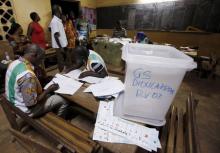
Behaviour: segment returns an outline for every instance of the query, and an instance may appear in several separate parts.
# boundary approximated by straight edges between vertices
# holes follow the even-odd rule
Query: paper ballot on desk
[[[98,115],[97,118],[95,126],[99,128],[95,128],[94,133],[94,139],[97,140],[108,142],[123,143],[135,144],[149,151],[157,151],[157,148],[161,148],[160,142],[158,138],[159,134],[159,133],[156,129],[152,128],[148,128],[133,122],[122,119],[118,117],[113,116],[113,105],[114,107],[113,101],[109,102],[105,102],[101,101],[99,105]],[[107,133],[109,132],[114,134],[113,136]],[[105,134],[103,138],[101,134]]]
[[[91,76],[88,76],[83,78],[79,78],[80,74],[83,72],[85,72],[80,70],[81,69],[77,69],[75,70],[68,72],[70,73],[64,74],[64,75],[68,77],[72,78],[76,80],[83,81],[91,84],[95,84],[100,82],[104,79],[102,78],[95,77]]]
[[[132,142],[125,138],[120,136],[108,131],[109,130],[106,130],[102,129],[97,126],[95,126],[93,137],[93,140],[96,140],[105,142],[118,143],[133,144]]]
[[[113,80],[119,80],[119,78],[117,77],[108,76],[104,78],[102,78],[102,80],[98,83],[102,83],[106,81]],[[82,92],[92,92],[91,88],[90,90],[90,85],[89,87],[88,87]],[[117,97],[119,93],[117,93],[115,94],[111,95],[116,98]],[[93,86],[91,86],[91,87],[95,87]]]
[[[82,71],[79,69],[75,69],[77,70],[73,70],[68,73],[64,74],[66,76],[70,78],[75,79],[77,80],[79,77]]]
[[[77,79],[91,84],[101,83],[100,82],[104,79],[102,78],[94,77],[90,76],[85,77],[80,79]]]
[[[105,81],[101,81],[100,83],[90,85],[84,92],[92,92],[95,97],[99,97],[103,96],[114,95],[118,93],[119,93],[124,90],[124,85],[120,80],[114,79],[105,79]]]
[[[57,83],[59,85],[59,89],[55,91],[56,93],[65,94],[73,95],[83,84],[84,83],[81,83],[73,79],[67,77],[60,74],[56,74],[54,78],[43,88],[46,89],[51,85],[55,83]]]

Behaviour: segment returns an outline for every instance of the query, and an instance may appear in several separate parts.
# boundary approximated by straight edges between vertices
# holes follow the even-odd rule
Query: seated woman
[[[82,72],[79,77],[79,78],[83,78],[89,76],[98,77],[103,78],[108,75],[106,66],[104,62],[104,61],[101,56],[94,51],[88,49],[82,46],[79,46],[75,48],[71,56],[73,61],[72,60],[73,65],[65,70],[64,69],[64,73],[68,73],[70,71],[75,69],[79,69],[80,67],[85,66],[86,67],[86,71]]]

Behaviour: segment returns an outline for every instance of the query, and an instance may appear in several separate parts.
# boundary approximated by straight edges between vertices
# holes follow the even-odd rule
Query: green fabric
[[[14,105],[15,101],[14,103],[15,97],[15,88],[14,88],[16,83],[16,79],[18,75],[25,71],[26,71],[26,67],[24,63],[20,63],[12,70],[8,83],[8,88],[9,92],[8,90],[9,96],[9,101],[13,103]]]

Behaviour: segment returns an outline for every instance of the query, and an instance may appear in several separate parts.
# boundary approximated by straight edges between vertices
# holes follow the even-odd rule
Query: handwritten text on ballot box
[[[175,89],[174,89],[169,85],[166,84],[162,82],[153,81],[152,78],[152,72],[147,70],[145,70],[141,68],[138,68],[133,71],[133,76],[132,87],[136,88],[136,96],[137,98],[152,99],[161,99],[163,96],[163,94],[167,94],[174,95],[175,93]],[[154,90],[156,92],[151,92]]]

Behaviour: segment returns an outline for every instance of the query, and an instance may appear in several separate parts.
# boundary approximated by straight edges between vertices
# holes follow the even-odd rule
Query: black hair
[[[35,12],[31,12],[30,14],[30,18],[34,21],[36,20],[38,14]]]
[[[121,25],[121,21],[119,20],[117,20],[116,23],[116,25]]]
[[[53,15],[58,13],[62,13],[60,11],[60,6],[58,5],[53,5],[52,8],[52,13]]]
[[[74,55],[75,53],[76,57],[80,58],[85,59],[87,60],[89,55],[89,50],[85,47],[81,46],[77,46],[74,50]]]
[[[34,55],[35,57],[35,62],[31,64],[33,64],[35,65],[35,66],[40,64],[42,60],[44,57],[44,53],[43,49],[42,49],[36,44],[28,44],[24,50],[24,55],[32,54],[36,54]]]

